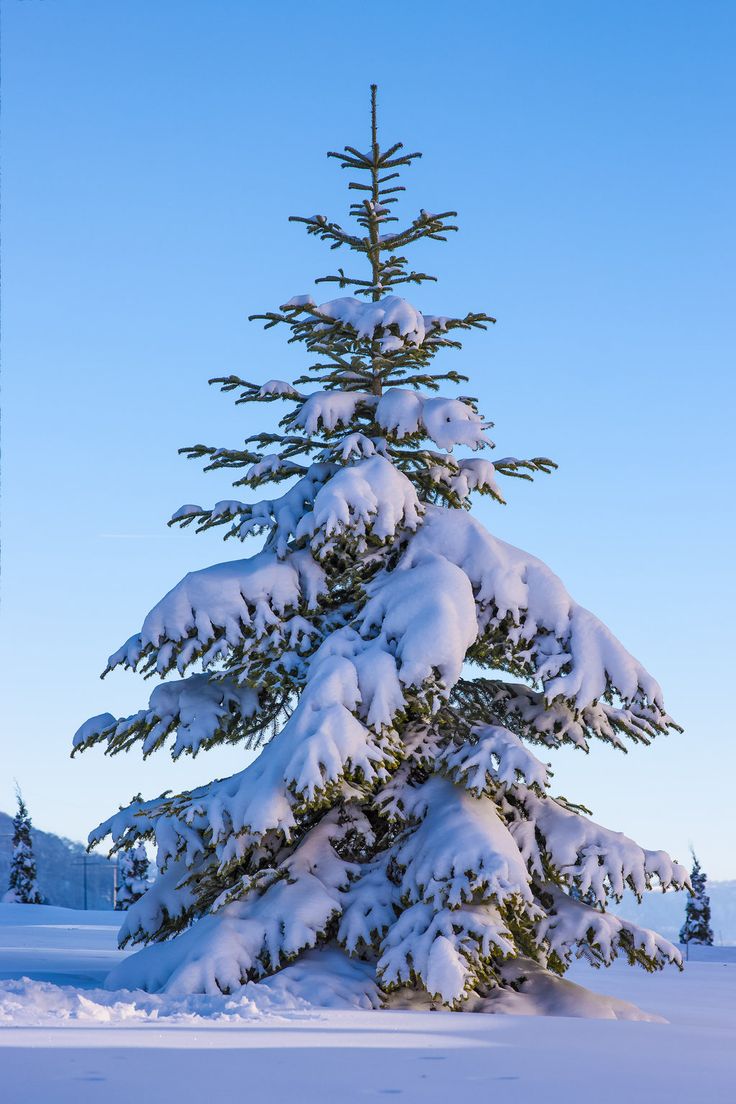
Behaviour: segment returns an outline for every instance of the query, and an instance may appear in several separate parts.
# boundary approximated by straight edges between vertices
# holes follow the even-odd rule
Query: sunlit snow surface
[[[344,1009],[356,979],[331,976],[312,993],[312,1003],[284,992],[276,984],[247,987],[235,997],[176,997],[101,990],[104,977],[123,957],[114,943],[120,914],[75,911],[41,906],[0,905],[0,1097],[4,1104],[128,1104],[133,1099],[182,1104],[210,1099],[216,1086],[229,1086],[227,1097],[255,1104],[334,1104],[387,1099],[428,1104],[458,1099],[571,1104],[578,1100],[680,1104],[731,1102],[736,1068],[736,948],[696,949],[683,974],[671,969],[653,977],[622,964],[598,973],[579,963],[570,973],[573,980],[670,1020],[666,1023],[573,1018]]]

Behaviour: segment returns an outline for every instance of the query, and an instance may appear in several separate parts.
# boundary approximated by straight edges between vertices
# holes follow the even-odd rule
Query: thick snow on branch
[[[394,538],[400,528],[415,530],[419,523],[423,510],[410,480],[385,458],[377,455],[340,469],[317,493],[312,510],[303,517],[297,529],[297,537],[311,536],[313,548],[320,548],[335,534],[348,529],[361,535],[369,533],[380,540]]]
[[[355,715],[360,701],[359,671],[365,675],[369,690],[376,677],[370,661],[379,659],[376,647],[366,649],[369,661],[362,666],[337,653],[319,652],[313,660],[308,681],[295,710],[280,732],[266,745],[257,760],[236,775],[218,781],[186,798],[176,806],[179,818],[209,831],[221,865],[241,857],[250,846],[273,830],[288,839],[297,823],[296,810],[306,801],[312,801],[347,778],[357,776],[369,786],[387,777],[387,767],[395,756],[390,739],[371,730]],[[367,693],[365,705],[370,713],[373,703]]]
[[[127,718],[115,719],[109,713],[93,718],[80,727],[73,740],[74,750],[105,740],[110,751],[127,749],[135,739],[141,739],[144,756],[149,754],[163,743],[170,734],[176,732],[176,739],[170,752],[175,760],[184,751],[196,755],[200,748],[218,737],[235,736],[241,719],[252,717],[258,709],[258,696],[256,691],[231,679],[198,674],[185,679],[165,682],[155,687],[150,696],[148,707]]]
[[[283,627],[283,613],[303,603],[309,609],[315,608],[318,596],[325,591],[324,573],[308,552],[294,552],[281,561],[273,552],[264,551],[249,559],[222,563],[187,575],[153,608],[144,621],[141,633],[133,637],[108,659],[108,670],[122,664],[132,667],[152,651],[157,653],[157,668],[162,674],[176,664],[180,672],[198,657],[208,663],[242,644],[246,637],[260,638],[267,632],[280,632]]]
[[[233,526],[229,533],[244,541],[248,536],[265,531],[269,533],[267,547],[283,559],[289,553],[289,542],[302,518],[310,509],[318,491],[330,477],[340,470],[335,463],[315,463],[281,496],[250,503],[230,499],[219,501],[209,511],[194,505],[181,506],[173,515],[169,522],[184,522],[197,518],[202,529],[229,523]],[[247,469],[244,481],[255,484],[268,477],[269,473],[288,467],[276,453]]]
[[[483,794],[493,794],[499,783],[511,786],[523,778],[528,785],[547,786],[549,781],[549,768],[532,754],[517,735],[502,726],[485,725],[473,727],[470,740],[448,745],[439,759],[449,776],[479,797]]]
[[[549,797],[542,798],[533,792],[520,787],[515,791],[521,800],[525,817],[511,824],[510,830],[532,872],[543,879],[546,873],[543,852],[547,854],[553,865],[585,895],[591,893],[599,903],[605,904],[610,895],[619,900],[627,887],[640,895],[651,886],[653,877],[658,880],[664,890],[671,886],[682,888],[686,886],[688,877],[686,868],[675,862],[665,852],[646,850],[622,833],[604,828],[580,813],[564,807]]]
[[[347,777],[358,776],[369,785],[384,778],[395,754],[390,728],[396,713],[406,704],[404,687],[432,679],[436,669],[449,685],[458,677],[467,647],[473,638],[474,605],[468,581],[451,565],[440,561],[398,574],[388,574],[375,597],[366,605],[363,629],[367,634],[377,617],[382,630],[379,636],[363,636],[348,627],[330,635],[310,661],[305,686],[292,716],[251,765],[235,776],[213,783],[201,797],[186,802],[179,814],[210,826],[221,863],[238,856],[255,839],[274,829],[288,837],[296,823],[294,808],[303,800],[309,801]]]
[[[385,440],[366,437],[362,432],[352,432],[335,443],[336,450],[339,454],[341,459],[346,462],[355,457],[359,459],[373,456],[377,453],[385,453]]]
[[[376,730],[391,726],[395,713],[405,705],[404,691],[399,677],[397,661],[391,646],[381,639],[365,640],[355,629],[344,627],[328,636],[315,654],[309,669],[308,680],[319,677],[321,663],[329,657],[338,656],[348,660],[354,668],[359,692],[355,707],[358,714],[372,728]]]
[[[183,862],[172,863],[167,870],[159,875],[144,895],[134,902],[126,912],[117,938],[121,945],[137,942],[159,932],[166,919],[178,920],[185,916],[196,907],[196,894],[188,880],[192,872]]]
[[[349,426],[360,412],[368,422],[372,419],[384,430],[398,440],[418,436],[425,437],[449,453],[456,444],[476,449],[494,445],[484,432],[488,425],[467,401],[446,397],[437,397],[407,388],[394,387],[384,391],[380,398],[363,391],[323,390],[307,396],[299,407],[284,423],[300,429],[310,436],[322,431],[329,434],[342,425]],[[488,470],[480,467],[474,472],[469,460],[466,476],[468,484],[477,485],[489,476]]]
[[[494,464],[489,460],[482,458],[463,458],[458,460],[457,467],[454,472],[448,473],[446,465],[433,468],[431,474],[438,482],[448,485],[461,503],[466,502],[473,491],[490,494],[499,502],[505,501],[496,480],[496,469]]]
[[[402,388],[390,388],[381,396],[375,411],[375,420],[384,429],[400,439],[420,433],[436,443],[438,447],[450,452],[456,444],[476,449],[492,446],[492,442],[483,432],[487,425],[468,403],[458,399],[430,396],[414,390]]]
[[[682,966],[682,957],[679,949],[658,934],[612,914],[593,908],[581,901],[573,899],[555,886],[544,886],[544,892],[554,900],[547,916],[539,922],[537,930],[539,937],[547,941],[551,950],[567,961],[576,947],[591,948],[593,960],[608,964],[615,958],[618,951],[622,951],[634,960],[640,957],[655,967],[671,963]]]
[[[410,830],[396,849],[395,860],[403,872],[400,885],[402,899],[413,902],[423,901],[439,908],[445,905],[452,908],[479,898],[501,902],[509,896],[517,896],[531,903],[532,897],[526,864],[513,837],[500,818],[492,802],[476,798],[465,789],[442,777],[434,776],[421,786],[407,791],[405,802],[406,816],[421,819],[417,827]]]
[[[466,575],[443,557],[439,555],[425,558],[400,571],[381,574],[368,588],[370,597],[359,618],[363,635],[378,633],[378,639],[390,649],[400,662],[399,678],[405,686],[420,686],[434,677],[437,670],[447,690],[459,677],[467,651],[476,638],[478,629],[472,590]]]
[[[376,302],[365,302],[353,297],[343,297],[317,305],[310,296],[297,296],[285,304],[286,308],[298,307],[305,308],[317,319],[329,324],[336,322],[351,328],[359,339],[377,340],[383,353],[392,352],[406,345],[420,346],[433,329],[442,330],[441,321],[430,316],[427,320],[419,310],[400,296],[386,296]]]
[[[672,722],[668,715],[656,706],[640,700],[634,701],[626,708],[620,708],[600,700],[578,711],[562,698],[547,703],[543,694],[523,684],[504,682],[499,680],[479,678],[472,680],[461,680],[453,690],[453,701],[466,719],[477,721],[497,721],[527,738],[552,748],[568,743],[585,751],[589,749],[589,739],[598,738],[622,750],[626,749],[622,736],[647,744]]]
[[[260,397],[275,396],[279,397],[300,398],[299,392],[289,382],[276,379],[272,379],[263,384],[260,388],[258,393]]]
[[[384,853],[376,861],[364,864],[359,875],[350,885],[343,895],[343,909],[337,933],[338,941],[352,954],[378,945],[386,932],[393,924],[400,910],[400,890],[393,880],[388,877],[387,868],[390,856]]]
[[[351,297],[345,297],[321,304],[316,310],[320,315],[339,321],[355,330],[358,337],[374,339],[377,329],[381,334],[382,352],[397,347],[391,343],[391,330],[407,344],[419,345],[424,341],[427,331],[423,315],[409,302],[398,296],[387,296],[376,302],[367,302]]]
[[[438,908],[419,902],[405,910],[391,928],[382,943],[377,972],[382,983],[388,990],[413,983],[420,979],[428,993],[451,1007],[458,1004],[476,984],[484,963],[494,956],[514,955],[514,945],[498,907],[491,904],[468,904],[456,909]]]
[[[350,660],[336,655],[319,656],[297,708],[281,734],[288,733],[291,754],[284,770],[284,779],[294,794],[310,801],[329,784],[339,782],[346,773],[353,775],[357,772],[369,785],[385,776],[387,749],[385,743],[366,727],[354,714],[360,699],[357,669]]]
[[[346,892],[338,936],[350,950],[378,943],[380,956],[376,970],[387,988],[409,984],[420,978],[428,992],[449,1004],[459,1001],[477,980],[483,964],[493,954],[504,956],[514,954],[514,946],[499,906],[510,899],[531,917],[536,916],[526,865],[514,841],[491,801],[480,799],[436,775],[418,787],[405,787],[402,813],[408,825],[395,844],[380,860],[368,865]]]
[[[349,815],[340,823],[336,809],[331,811],[311,830],[281,867],[261,872],[252,889],[244,887],[242,899],[229,902],[196,922],[190,929],[161,947],[147,948],[118,966],[107,982],[118,987],[163,990],[174,993],[233,991],[250,979],[267,974],[302,951],[315,946],[341,908],[342,891],[347,887],[353,865],[339,858],[332,845],[355,826]]]
[[[398,570],[412,568],[441,556],[462,570],[473,587],[481,632],[490,635],[502,628],[507,645],[531,664],[534,676],[543,681],[548,702],[560,696],[583,709],[614,688],[625,702],[641,696],[661,708],[661,687],[617,640],[602,622],[571,599],[558,577],[540,560],[492,536],[467,513],[428,506],[424,523],[411,541]]]
[[[318,432],[320,428],[326,431],[332,431],[340,425],[349,425],[355,417],[357,408],[361,405],[371,407],[376,403],[376,397],[365,392],[328,390],[315,392],[307,396],[299,408],[289,419],[289,424],[302,429],[310,436]]]

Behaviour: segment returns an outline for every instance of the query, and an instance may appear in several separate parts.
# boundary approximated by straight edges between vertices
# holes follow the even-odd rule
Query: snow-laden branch
[[[233,742],[247,737],[249,725],[258,716],[256,723],[260,729],[268,723],[257,691],[232,679],[199,674],[180,680],[168,681],[156,686],[150,696],[148,707],[128,717],[116,719],[107,713],[93,718],[80,727],[73,739],[74,752],[99,743],[105,743],[107,753],[114,754],[128,750],[135,742],[141,741],[144,758],[163,745],[171,735],[176,735],[170,752],[174,760],[184,752],[195,755],[201,750],[222,742]],[[280,702],[269,710],[273,721],[283,706]]]
[[[412,570],[425,563],[437,561],[438,556],[461,569],[473,588],[480,630],[479,657],[526,666],[528,673],[543,682],[548,703],[560,697],[582,709],[614,691],[626,702],[642,698],[661,710],[662,698],[660,686],[636,659],[628,653],[604,624],[570,597],[558,577],[540,560],[492,536],[467,514],[436,507],[428,507],[424,523],[410,542],[397,570]]]
[[[127,987],[164,989],[171,993],[232,991],[248,981],[273,971],[304,950],[316,946],[341,908],[342,895],[354,865],[341,859],[333,846],[355,828],[356,815],[339,820],[334,812],[326,815],[281,866],[264,871],[240,899],[221,904],[213,914],[203,917],[191,929],[161,948],[145,948],[120,975],[120,983]],[[128,926],[156,923],[166,903],[165,899],[156,901],[154,917],[146,917],[143,902],[139,902]]]
[[[610,896],[619,901],[628,887],[639,897],[651,886],[655,878],[664,890],[670,887],[683,888],[688,884],[687,870],[664,852],[645,849],[623,834],[606,829],[572,808],[566,808],[559,802],[518,786],[514,793],[519,802],[519,816],[511,825],[510,830],[531,870],[537,877],[546,880],[550,866],[561,873],[567,882],[574,883],[581,895],[590,894],[599,904],[605,904]]]
[[[600,739],[625,752],[624,737],[646,745],[675,724],[660,707],[641,700],[634,700],[626,707],[614,705],[600,699],[579,710],[560,697],[549,703],[543,694],[526,685],[491,679],[477,678],[472,680],[460,679],[453,689],[451,699],[461,715],[470,721],[505,725],[526,739],[554,748],[566,743],[588,752],[590,739]]]
[[[562,961],[568,962],[574,953],[583,953],[595,965],[607,965],[621,952],[633,963],[639,962],[650,970],[660,968],[669,963],[682,967],[682,957],[678,948],[656,933],[610,913],[600,911],[562,892],[558,887],[546,885],[543,890],[549,912],[537,925],[537,934]]]
[[[549,765],[543,763],[530,751],[516,734],[501,726],[485,725],[471,728],[470,737],[447,745],[438,760],[450,778],[466,786],[477,798],[485,794],[492,796],[500,784],[512,787],[522,779],[528,786],[536,786],[542,789],[549,785]]]
[[[354,344],[357,348],[374,345],[383,356],[407,352],[414,348],[423,347],[432,354],[441,348],[458,344],[446,334],[454,330],[484,329],[496,319],[481,312],[470,312],[462,317],[425,314],[401,296],[389,295],[378,300],[365,302],[349,296],[337,298],[318,305],[309,295],[298,295],[283,304],[279,311],[250,316],[254,320],[263,320],[267,329],[280,323],[288,325],[292,332],[291,341],[304,341],[310,349],[329,342]]]
[[[109,658],[107,671],[119,665],[136,668],[143,660],[163,675],[176,666],[180,673],[197,658],[207,665],[241,647],[247,639],[289,640],[289,646],[298,649],[304,636],[309,634],[309,624],[302,618],[283,619],[286,613],[314,609],[326,586],[324,572],[307,552],[294,552],[281,561],[274,553],[264,551],[249,559],[227,562],[189,574],[153,608],[144,621],[142,629]]]

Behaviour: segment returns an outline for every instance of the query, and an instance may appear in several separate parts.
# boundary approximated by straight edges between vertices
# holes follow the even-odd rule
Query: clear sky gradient
[[[502,455],[551,455],[560,471],[529,486],[510,481],[508,507],[483,505],[478,514],[496,534],[544,558],[662,682],[669,709],[686,730],[624,756],[602,747],[555,757],[558,790],[588,805],[601,822],[685,860],[692,841],[710,877],[736,878],[734,815],[734,459],[734,4],[730,2],[398,3],[386,5],[108,0],[7,0],[3,8],[3,151],[2,734],[0,808],[12,811],[17,778],[38,826],[77,838],[135,794],[184,787],[240,768],[243,754],[232,750],[173,765],[165,756],[68,759],[72,733],[87,716],[108,710],[122,716],[144,705],[152,686],[127,673],[98,680],[108,654],[137,629],[149,607],[189,570],[242,554],[231,544],[166,529],[165,521],[182,502],[210,503],[231,495],[227,475],[204,475],[176,449],[195,442],[234,446],[258,425],[253,414],[206,386],[207,377],[234,372],[258,379],[299,373],[306,363],[276,330],[265,333],[245,317],[307,291],[335,258],[286,219],[289,214],[346,214],[345,176],[324,151],[367,141],[369,81],[380,83],[381,135],[425,152],[408,174],[405,210],[457,208],[461,233],[415,257],[441,280],[412,295],[432,314],[488,309],[499,323],[446,360],[469,373]]]

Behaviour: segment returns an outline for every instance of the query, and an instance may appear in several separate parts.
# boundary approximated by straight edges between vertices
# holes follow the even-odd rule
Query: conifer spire
[[[173,758],[229,742],[262,749],[246,769],[193,791],[136,800],[93,831],[91,844],[111,835],[115,851],[149,840],[157,847],[158,879],[126,913],[120,941],[149,943],[110,976],[111,986],[226,992],[275,973],[309,999],[309,978],[324,968],[348,976],[357,1007],[417,998],[446,1008],[498,1010],[509,992],[545,990],[576,954],[607,965],[618,953],[650,970],[681,959],[677,947],[607,910],[629,888],[639,895],[652,885],[683,887],[688,875],[681,865],[593,822],[585,808],[554,795],[549,753],[565,743],[584,750],[596,739],[623,750],[627,741],[647,743],[672,727],[657,682],[594,615],[577,604],[546,564],[490,535],[469,513],[477,493],[504,502],[499,478],[553,470],[547,458],[489,460],[489,423],[472,398],[441,393],[467,377],[434,362],[461,348],[461,332],[490,325],[492,316],[475,310],[458,317],[427,314],[396,291],[433,278],[411,269],[404,251],[421,239],[443,240],[456,229],[452,210],[398,221],[399,174],[417,159],[398,142],[381,149],[372,87],[370,145],[328,154],[349,172],[351,230],[321,214],[293,218],[333,250],[344,249],[362,267],[317,278],[355,292],[322,303],[303,293],[256,317],[303,349],[307,367],[299,379],[255,382],[233,375],[213,380],[240,403],[285,404],[286,414],[233,449],[197,444],[181,450],[215,472],[234,471],[239,489],[286,483],[282,491],[179,508],[170,523],[206,530],[222,525],[233,540],[263,539],[259,552],[188,574],[154,608],[107,664],[165,676],[141,711],[120,720],[107,713],[85,723],[74,737],[75,751],[101,744],[113,755],[140,743],[145,756],[168,746]],[[462,678],[467,659],[483,671],[475,678]]]
[[[123,850],[119,853],[117,869],[117,891],[115,905],[116,910],[125,910],[138,901],[151,886],[151,880],[149,876],[150,865],[144,844],[139,844],[129,849]]]
[[[700,944],[709,946],[713,944],[713,934],[711,926],[711,918],[710,899],[706,891],[707,887],[707,876],[702,869],[694,851],[691,851],[693,863],[690,879],[691,893],[686,900],[685,919],[679,934],[679,941],[683,944]]]
[[[30,816],[20,789],[16,784],[17,811],[13,821],[12,852],[8,889],[4,900],[27,904],[40,904],[42,899],[37,885],[37,874],[31,833],[32,825]]]

